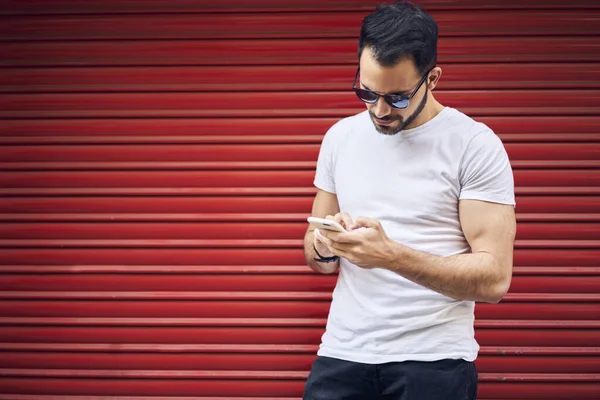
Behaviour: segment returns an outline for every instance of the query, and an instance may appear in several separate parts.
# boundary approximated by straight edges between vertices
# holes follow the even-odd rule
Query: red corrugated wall
[[[351,0],[155,1],[2,0],[0,13],[0,399],[148,399],[295,399],[299,399],[324,326],[335,277],[315,274],[304,265],[302,239],[315,190],[311,184],[321,138],[334,121],[365,109],[349,90],[356,67],[356,48],[360,22],[377,2]],[[600,5],[598,1],[519,1],[423,0],[440,25],[439,64],[445,71],[436,98],[488,124],[502,137],[514,166],[519,226],[511,293],[498,305],[477,304],[476,336],[482,346],[479,361],[480,399],[600,399]]]

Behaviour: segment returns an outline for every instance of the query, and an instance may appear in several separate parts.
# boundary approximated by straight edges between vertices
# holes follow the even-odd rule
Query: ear
[[[438,84],[442,74],[442,69],[439,67],[434,67],[429,74],[428,81],[427,80],[428,88],[431,92],[437,85]]]

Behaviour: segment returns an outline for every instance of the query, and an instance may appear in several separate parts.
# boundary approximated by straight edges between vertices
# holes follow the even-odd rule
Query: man
[[[455,109],[441,105],[432,94],[443,72],[436,64],[437,46],[437,24],[430,15],[411,3],[403,2],[380,7],[364,19],[359,40],[359,64],[354,86],[357,95],[366,105],[366,111],[337,122],[325,135],[320,151],[314,184],[318,189],[312,209],[312,216],[336,220],[348,230],[344,233],[309,228],[305,236],[305,256],[310,268],[327,275],[339,269],[325,334],[305,387],[304,399],[378,399],[429,400],[476,399],[477,373],[473,364],[480,347],[474,338],[474,301],[497,303],[508,290],[511,280],[514,239],[516,230],[513,174],[505,149],[494,132]]]

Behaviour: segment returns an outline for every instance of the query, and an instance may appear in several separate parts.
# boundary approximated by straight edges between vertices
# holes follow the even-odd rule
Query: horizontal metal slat
[[[241,292],[274,292],[296,291],[317,292],[321,291],[331,293],[336,281],[336,275],[302,274],[294,276],[262,273],[242,273],[238,275],[211,273],[213,274],[179,274],[166,277],[162,274],[150,274],[146,275],[132,274],[47,274],[42,275],[24,274],[0,274],[0,291],[101,291],[109,292],[118,296],[120,291],[131,292],[167,292],[171,291],[194,292]],[[514,276],[511,286],[510,293],[585,293],[596,294],[600,293],[600,276],[592,277],[565,276],[559,277],[527,276]]]
[[[162,370],[120,370],[87,369],[83,370],[69,369],[41,369],[7,368],[0,370],[0,376],[35,377],[93,378],[150,379],[258,379],[270,379],[274,378],[287,379],[306,379],[310,371],[285,371],[221,370],[195,370],[191,371],[181,370],[172,371]],[[600,374],[585,374],[563,373],[543,374],[537,373],[503,374],[499,376],[493,373],[483,373],[478,377],[482,381],[496,381],[501,380],[505,381],[532,382],[595,382],[600,381]]]
[[[43,260],[44,264],[57,265],[99,265],[106,264],[129,265],[220,265],[224,266],[247,265],[291,265],[296,266],[305,264],[304,256],[301,249],[289,249],[285,248],[277,249],[230,249],[226,251],[219,249],[161,249],[153,248],[137,249],[131,248],[127,249],[103,248],[88,249],[84,248],[65,248],[41,249],[37,248],[15,249],[6,248],[0,251],[2,264],[15,265],[33,265],[38,264]],[[515,266],[562,266],[597,267],[600,256],[600,251],[589,249],[580,249],[576,251],[569,249],[516,249],[514,254]]]
[[[36,219],[43,220],[61,219],[65,221],[79,218],[91,220],[114,217],[114,221],[125,220],[157,220],[170,218],[171,221],[190,219],[206,221],[219,221],[286,220],[303,221],[311,211],[313,195],[306,196],[232,197],[166,197],[159,200],[149,197],[0,197],[0,209],[3,213],[2,220]],[[517,195],[516,200],[518,217],[525,221],[545,220],[550,221],[562,220],[583,222],[587,217],[591,221],[597,221],[596,215],[600,213],[600,197],[592,196],[533,196]],[[72,214],[73,218],[65,217]]]
[[[181,274],[211,273],[224,274],[252,273],[263,274],[313,274],[312,270],[303,265],[296,266],[292,265],[270,265],[266,266],[260,265],[216,265],[212,266],[208,265],[121,265],[117,264],[109,265],[50,265],[38,264],[36,265],[0,265],[0,273],[43,274],[89,274],[104,273],[108,274],[115,273],[138,274],[168,274],[172,275]],[[600,267],[556,266],[545,267],[541,266],[514,266],[512,275],[535,276],[545,275],[554,276],[591,276],[600,275]],[[536,297],[535,301],[543,301]],[[1,295],[6,296],[6,292]]]
[[[303,265],[305,261],[302,252],[297,249],[231,249],[227,251],[220,249],[205,249],[201,250],[193,249],[164,250],[150,249],[81,249],[28,249],[24,250],[10,249],[1,249],[0,254],[4,264],[35,264],[42,260],[51,264],[128,264],[137,265],[144,264],[165,265],[169,264],[178,265],[202,264],[219,265],[280,265],[284,264]]]
[[[110,294],[107,293],[104,300],[79,300],[74,305],[72,299],[54,300],[31,299],[8,300],[1,291],[0,296],[3,300],[0,306],[0,317],[60,317],[77,318],[81,317],[116,318],[147,318],[151,317],[160,318],[172,317],[177,318],[214,318],[218,317],[229,318],[327,318],[330,300],[313,300],[309,301],[293,300],[207,300],[203,301],[193,300],[167,301],[163,299],[159,300],[109,300]],[[555,318],[561,320],[594,320],[600,315],[600,294],[593,302],[584,295],[578,302],[529,302],[503,301],[498,304],[476,304],[476,319],[514,319],[549,320]],[[573,299],[578,296],[573,292]]]
[[[230,0],[226,3],[215,1],[190,2],[185,0],[175,0],[168,3],[152,2],[141,0],[131,0],[125,3],[113,0],[95,4],[72,0],[29,1],[25,3],[17,0],[6,0],[0,10],[0,15],[78,14],[95,14],[148,13],[191,12],[229,12],[233,10],[248,12],[299,11],[312,11],[371,10],[381,2],[374,0],[293,0],[285,3],[275,0],[262,0],[250,2],[243,0]],[[559,0],[507,0],[500,3],[484,3],[474,0],[453,0],[452,2],[435,0],[423,0],[418,3],[429,10],[467,9],[545,9],[564,8],[564,2]],[[569,3],[569,9],[590,8],[598,8],[598,4],[593,0],[575,0]]]
[[[249,274],[232,275],[226,274],[219,274],[179,275],[167,278],[162,275],[139,275],[105,274],[83,275],[51,275],[27,276],[16,274],[6,275],[2,274],[0,278],[0,290],[7,291],[102,291],[111,292],[118,296],[118,291],[132,292],[141,291],[154,292],[173,291],[204,292],[222,292],[268,291],[283,292],[287,291],[324,292],[330,293],[333,288],[336,279],[335,275],[323,276],[318,274],[302,275],[295,276],[291,279],[283,275]],[[588,283],[582,278],[572,278],[573,283],[579,283],[581,287],[594,287],[594,279]],[[600,284],[600,279],[596,279],[595,285]]]
[[[212,67],[104,67],[76,68],[5,68],[0,76],[0,92],[50,92],[115,92],[138,91],[158,92],[181,91],[212,91],[216,90],[245,91],[348,90],[356,69],[354,65],[336,65],[320,66],[316,65],[309,68],[294,66],[253,66],[233,67],[223,66],[216,69]],[[600,70],[598,63],[569,64],[570,75],[564,73],[565,63],[521,64],[443,64],[443,78],[437,88],[445,89],[588,89],[600,87],[600,82],[594,81]]]
[[[182,169],[209,169],[214,168],[231,169],[248,168],[254,165],[261,169],[315,169],[320,144],[233,144],[223,145],[211,144],[193,145],[189,144],[179,145],[175,144],[137,145],[117,144],[119,145],[60,145],[0,146],[0,165],[4,168],[17,169],[27,165],[29,170],[34,168],[69,169],[73,168],[84,169],[125,169],[129,166],[135,169]],[[514,166],[544,166],[543,161],[558,168],[579,163],[583,166],[600,166],[600,143],[508,143],[503,144]]]
[[[309,162],[309,168],[314,168],[320,145],[312,144],[298,144],[258,145],[254,144],[238,145],[214,145],[210,144],[196,145],[121,145],[99,145],[89,146],[82,145],[48,146],[0,146],[0,157],[3,161],[1,165],[6,166],[11,162],[57,162],[65,164],[71,162],[145,162],[150,161],[155,162],[166,161],[180,163],[192,162],[216,163],[229,162],[243,162],[250,161],[267,163],[272,161]],[[596,146],[600,155],[600,144],[585,144],[557,145],[556,148],[563,147],[567,152],[570,147],[574,150],[573,158],[577,155],[584,156],[588,153],[592,156]],[[267,164],[272,169],[277,169],[276,164]],[[552,153],[552,145],[548,145]],[[522,146],[531,146],[526,143]]]
[[[148,379],[269,379],[277,378],[284,379],[306,379],[309,371],[273,371],[231,370],[224,371],[218,370],[197,370],[191,371],[179,370],[175,371],[159,370],[117,370],[87,369],[83,370],[67,369],[29,369],[8,368],[0,370],[0,376],[35,377],[93,378]],[[595,382],[600,381],[600,374],[560,374],[556,373],[552,374],[527,373],[517,374],[503,374],[499,376],[493,373],[481,373],[479,379],[484,382],[501,380],[505,381],[532,382]]]
[[[65,140],[82,141],[88,145],[88,139],[114,141],[118,143],[137,142],[141,140],[160,141],[168,143],[186,141],[186,143],[237,142],[251,142],[255,140],[268,140],[272,141],[283,140],[288,137],[299,143],[306,142],[308,137],[311,142],[320,143],[324,132],[337,121],[337,118],[239,118],[225,120],[221,118],[191,119],[176,119],[168,120],[150,117],[142,119],[94,119],[90,120],[66,119],[7,119],[0,126],[0,134],[4,137],[11,135],[25,139],[32,137],[41,140],[50,140],[55,137],[61,137]],[[545,132],[558,124],[568,130],[572,127],[576,130],[586,133],[600,132],[593,124],[600,123],[600,118],[592,117],[583,117],[580,123],[567,118],[553,118],[549,120],[539,119],[538,125],[543,123]],[[281,127],[284,123],[287,128],[287,135],[281,135]],[[537,125],[530,117],[529,124]]]
[[[237,379],[219,380],[179,379],[172,381],[163,379],[107,378],[70,378],[49,377],[42,379],[34,377],[0,377],[0,384],[3,388],[5,393],[18,393],[41,394],[54,393],[64,395],[72,395],[93,394],[99,396],[109,396],[118,397],[130,395],[145,396],[193,396],[197,399],[200,394],[206,396],[211,400],[218,396],[222,396],[226,398],[245,397],[268,397],[301,396],[305,379],[298,377],[294,379],[282,379],[275,374],[269,379],[245,379],[241,377]]]
[[[122,214],[106,213],[97,213],[93,214],[85,213],[76,213],[54,214],[45,213],[41,214],[29,213],[25,214],[5,213],[0,213],[0,221],[29,222],[79,222],[83,221],[94,222],[167,222],[173,223],[180,222],[207,222],[211,221],[226,222],[248,222],[252,221],[261,222],[305,222],[307,217],[310,213],[310,209],[305,209],[303,213],[293,214],[264,213],[258,214],[221,214],[213,213],[207,214],[203,213],[199,214],[185,214],[181,213],[177,214],[155,213],[151,214],[133,213]],[[556,219],[561,221],[570,220],[576,220],[589,221],[600,220],[600,215],[590,214],[568,214]],[[553,220],[550,215],[547,220]]]
[[[221,196],[225,195],[242,196],[256,196],[281,195],[285,196],[312,195],[316,195],[316,189],[308,187],[286,187],[268,188],[270,187],[246,188],[233,187],[227,188],[124,188],[70,188],[14,188],[0,189],[0,194],[12,196],[34,196],[38,197],[51,196],[95,196],[99,195],[118,196],[193,196]],[[578,188],[562,188],[554,189],[548,188],[546,194],[562,194],[566,193],[589,194],[600,194],[600,190],[590,187],[580,189]],[[539,194],[538,188],[530,188],[537,194]]]
[[[249,240],[241,239],[119,239],[5,239],[0,241],[0,248],[9,248],[13,249],[22,248],[116,248],[124,249],[131,248],[153,248],[170,249],[193,248],[224,249],[241,248],[267,248],[271,249],[282,248],[286,249],[293,248],[301,249],[303,245],[303,239],[255,239]],[[600,249],[600,240],[516,240],[514,247],[518,249]]]
[[[114,346],[104,345],[106,354],[98,353],[100,347],[92,345],[55,345],[55,347],[74,351],[61,352],[43,344],[34,344],[27,346],[21,346],[17,343],[10,346],[0,346],[3,349],[12,349],[4,353],[0,365],[4,368],[84,369],[112,369],[116,363],[122,369],[202,370],[208,365],[214,370],[309,370],[317,350],[314,346],[294,346],[308,348],[300,352],[289,352],[286,346],[274,346],[280,349],[277,353],[267,346],[253,346],[258,349],[266,348],[257,352],[209,352],[189,350],[195,346],[183,346],[180,352],[163,352],[155,350],[153,345],[146,345],[147,351],[139,352],[139,346],[122,346],[117,350]],[[479,372],[489,373],[597,373],[600,369],[600,358],[595,354],[597,349],[582,347],[575,351],[550,348],[539,351],[535,349],[515,350],[500,348],[492,352],[483,347],[475,364]],[[23,347],[27,349],[36,349],[36,353],[15,350]],[[80,351],[86,347],[91,349],[92,353]],[[123,348],[133,348],[134,352]]]
[[[535,170],[515,169],[514,173],[515,186],[526,186],[530,187],[537,186],[597,186],[600,182],[600,174],[594,170]],[[545,174],[546,178],[543,177]]]
[[[5,299],[70,299],[103,300],[110,298],[117,300],[131,299],[138,300],[216,300],[250,300],[254,301],[258,300],[263,301],[273,300],[277,301],[304,300],[331,300],[331,290],[316,292],[312,291],[262,292],[253,291],[253,292],[214,291],[206,292],[185,292],[181,291],[173,292],[126,292],[104,291],[94,292],[88,291],[82,292],[64,291],[60,292],[56,291],[38,291],[33,292],[21,291],[9,291],[1,292],[1,297]],[[575,295],[569,294],[568,296],[573,300],[579,301],[588,299],[592,301],[598,300],[598,296],[586,294],[581,294]],[[558,295],[552,300],[570,300],[561,298],[565,295]],[[533,298],[528,295],[528,299]]]
[[[105,239],[25,239],[9,240],[0,240],[0,248],[96,248],[209,248],[213,249],[218,248],[302,248],[303,239],[247,240],[242,239],[224,240],[201,239],[197,240],[173,239],[123,239],[119,240]],[[530,245],[525,243],[525,247],[539,247],[543,248],[550,247],[577,248],[600,247],[600,241],[560,242],[540,241],[536,243],[532,241]]]
[[[209,364],[212,370],[231,371],[235,370],[256,371],[272,370],[277,371],[308,371],[315,357],[314,353],[300,354],[214,354],[145,354],[125,353],[121,354],[67,353],[45,353],[37,354],[12,352],[3,354],[1,364],[6,369],[46,369],[68,369],[76,371],[95,369],[109,370],[119,364],[120,371],[141,369],[178,371],[185,370],[203,370]],[[525,356],[521,355],[511,356],[493,356],[481,355],[475,363],[479,373],[538,374],[597,374],[600,370],[600,358],[591,356]]]
[[[23,291],[8,291],[0,292],[0,298],[12,300],[16,299],[21,300],[66,300],[78,299],[89,300],[149,300],[153,301],[166,300],[175,300],[182,301],[195,300],[212,301],[216,300],[237,301],[241,300],[248,301],[284,301],[307,300],[314,301],[331,300],[331,290],[319,292],[309,291],[291,291],[281,292],[267,291],[263,292],[257,291],[247,292],[235,291],[225,291],[187,292],[181,291],[159,292],[155,291],[149,292],[101,291],[97,292],[87,291],[83,292],[65,291],[38,291],[33,292]],[[507,293],[501,301],[510,303],[527,302],[569,302],[573,303],[584,302],[600,302],[600,295],[587,293]]]
[[[5,342],[0,344],[0,350],[6,353],[14,351],[33,352],[108,353],[173,353],[213,353],[228,354],[232,353],[243,354],[271,353],[286,354],[296,354],[309,353],[315,356],[319,345],[309,344],[261,344],[257,345],[237,344],[155,344],[151,343],[143,344],[123,344],[119,346],[109,343],[45,343]],[[524,354],[552,354],[575,355],[580,354],[583,349],[590,349],[590,354],[596,355],[600,350],[594,347],[539,347],[533,348],[505,347],[506,351],[510,353],[510,349],[527,349]],[[483,347],[482,352],[486,349],[499,349],[495,347]],[[489,353],[494,353],[498,350],[490,350]]]
[[[210,400],[217,400],[214,396],[225,396],[234,400],[239,396],[301,396],[307,373],[264,372],[260,374],[252,374],[247,371],[226,372],[202,375],[196,372],[163,374],[149,373],[125,373],[120,377],[116,377],[107,372],[99,371],[95,374],[82,375],[78,378],[69,378],[65,370],[63,374],[52,372],[44,373],[46,379],[36,382],[37,375],[18,377],[4,373],[0,383],[10,393],[21,393],[25,391],[35,394],[55,393],[68,394],[92,394],[110,396],[137,395],[157,396],[166,395],[204,395],[213,396]],[[516,399],[531,398],[573,399],[590,400],[596,399],[598,376],[579,374],[502,374],[501,376],[493,374],[480,374],[481,382],[479,386],[480,398],[487,399],[498,399],[497,395],[500,391],[504,398]]]
[[[4,300],[0,306],[0,317],[75,317],[80,316],[105,318],[110,317],[122,318],[133,317],[185,317],[270,318],[282,318],[286,317],[305,318],[326,318],[330,300],[314,301],[289,300],[268,301],[191,301],[187,300],[175,302],[162,300],[156,301],[137,301],[125,300],[112,302],[107,300],[77,301],[77,306],[68,300],[59,301],[55,300]],[[594,305],[566,304],[566,306],[573,305],[574,315],[585,316],[589,310],[593,310]],[[554,303],[558,308],[557,314],[561,309],[566,309],[565,304]],[[150,308],[154,308],[154,312],[150,312]]]
[[[11,343],[0,343],[0,350],[7,352],[9,351],[32,352],[36,353],[45,352],[92,353],[128,353],[132,354],[139,353],[183,353],[192,354],[196,353],[241,354],[268,354],[272,353],[283,354],[299,354],[308,353],[315,357],[319,345],[275,344],[262,344],[256,345],[238,344],[125,344],[118,346],[108,343],[35,343],[13,342]],[[600,347],[550,347],[536,346],[532,347],[510,346],[482,346],[478,354],[490,356],[500,356],[504,355],[511,356],[519,355],[530,356],[540,355],[563,356],[579,356],[584,355],[593,356],[600,355]]]
[[[0,326],[75,326],[79,327],[84,326],[120,326],[175,327],[239,327],[237,328],[270,326],[277,327],[310,327],[315,326],[325,328],[326,318],[114,318],[102,318],[80,317],[76,318],[62,317],[0,317]],[[535,327],[562,328],[600,328],[600,321],[515,321],[482,321],[476,322],[476,326],[489,327],[519,327],[530,328]]]
[[[316,165],[316,161],[207,161],[193,162],[161,161],[153,162],[149,161],[133,162],[102,162],[16,162],[0,163],[0,170],[30,171],[41,170],[47,171],[82,170],[92,171],[97,170],[103,171],[114,170],[131,170],[144,171],[161,170],[165,171],[172,170],[245,170],[249,169],[256,170],[302,170],[313,169]],[[592,161],[538,161],[533,164],[527,163],[527,168],[596,168],[600,166],[600,162]]]
[[[535,356],[511,355],[512,356],[501,355],[489,356],[484,354],[478,357],[476,364],[477,370],[482,373],[507,373],[511,374],[520,373],[563,373],[567,374],[588,373],[593,373],[597,374],[600,370],[598,366],[600,363],[600,357],[588,356],[560,356],[556,355],[548,356]],[[588,348],[582,348],[583,352]]]
[[[212,118],[194,119],[158,119],[149,117],[142,119],[6,119],[0,125],[0,134],[4,143],[11,144],[86,144],[136,144],[140,143],[157,144],[264,143],[301,143],[320,144],[324,133],[336,122],[338,118],[238,118],[225,120]],[[538,142],[600,142],[600,118],[595,116],[580,116],[576,118],[549,116],[529,116],[491,117],[477,117],[495,131],[505,143]],[[281,134],[281,126],[286,125],[286,135]]]
[[[75,340],[80,343],[143,344],[151,343],[162,344],[184,344],[188,345],[199,344],[250,344],[259,345],[263,344],[276,345],[302,344],[319,345],[325,326],[249,326],[239,327],[225,326],[221,327],[201,326],[105,326],[101,327],[92,325],[54,326],[7,326],[0,329],[0,342],[14,342],[71,343]],[[517,325],[513,326],[478,327],[474,335],[481,346],[541,346],[596,347],[600,346],[600,330],[592,328],[559,327],[546,325],[526,328]]]
[[[0,399],[3,400],[106,400],[106,396],[80,395],[76,395],[72,396],[68,395],[61,395],[31,394],[14,394],[6,395],[0,394]],[[208,397],[194,395],[196,396],[152,396],[152,400],[264,400],[264,397],[257,397],[237,396],[233,397],[229,396],[225,397],[216,397],[212,396]],[[119,400],[148,400],[148,396],[127,396],[119,395]],[[295,396],[297,397],[283,397],[269,398],[272,400],[301,400],[301,397]],[[27,391],[25,388],[23,392]]]
[[[96,326],[49,326],[42,328],[34,326],[3,326],[0,332],[0,341],[5,342],[32,342],[71,343],[76,338],[77,342],[83,343],[140,344],[148,343],[169,344],[266,344],[274,345],[291,344],[308,344],[317,345],[324,330],[319,327],[247,327],[242,329],[229,327],[157,327],[153,328],[132,326],[126,327],[113,326],[100,329]],[[551,345],[556,345],[561,342],[560,338],[567,339],[564,345],[569,345],[573,339],[581,341],[576,346],[594,345],[598,340],[588,334],[588,330],[569,331],[565,329],[563,335],[554,331],[555,335],[551,337],[546,333],[546,339],[551,339]]]
[[[261,189],[267,192],[263,195],[274,194],[283,189],[289,190],[280,194],[292,194],[296,195],[317,193],[313,183],[315,173],[311,170],[242,170],[192,171],[188,170],[160,171],[114,171],[20,171],[0,172],[1,193],[19,194],[18,188],[24,194],[28,192],[41,196],[45,193],[52,193],[49,189],[55,188],[55,194],[68,194],[70,190],[74,193],[93,195],[94,191],[98,194],[167,194],[210,195],[237,194],[241,195],[260,194]],[[592,194],[600,189],[600,174],[595,170],[580,169],[576,170],[556,170],[514,169],[514,175],[517,194],[525,194],[529,188],[536,188],[539,194],[554,194],[545,188],[559,188],[567,194],[576,195],[580,194],[575,187],[586,188],[585,194]],[[245,191],[253,187],[256,191]],[[85,189],[76,192],[77,188]]]
[[[0,273],[64,273],[68,274],[105,273],[127,273],[134,274],[138,273],[165,274],[194,274],[199,273],[236,274],[240,273],[273,274],[301,274],[314,273],[305,265],[200,265],[96,265],[50,265],[38,264],[36,265],[0,265]],[[600,266],[597,270],[589,267],[580,268],[574,267],[542,267],[541,274],[551,274],[553,270],[558,270],[557,274],[570,274],[574,275],[581,274],[593,274],[595,270],[600,273]]]
[[[0,97],[0,117],[6,118],[25,117],[141,117],[211,117],[220,116],[253,117],[258,115],[262,117],[289,117],[347,116],[364,110],[364,106],[351,91],[343,92],[291,92],[213,93],[210,97],[200,93],[121,93],[117,94],[97,93],[75,94],[71,93],[49,94],[6,94]],[[436,97],[439,101],[473,116],[514,115],[591,115],[600,114],[600,91],[586,90],[513,90],[465,91],[447,90],[437,92]],[[236,105],[235,110],[231,110],[232,103]]]
[[[199,188],[195,187],[171,188],[123,188],[119,187],[87,188],[76,188],[16,188],[0,189],[0,194],[7,196],[34,196],[38,197],[53,196],[222,196],[226,195],[237,196],[289,196],[316,195],[316,189],[309,187],[230,187],[226,188],[218,187]],[[584,195],[595,196],[600,195],[600,188],[593,186],[586,186],[580,187],[570,186],[552,187],[544,186],[542,187],[516,187],[514,192],[518,195],[553,196],[558,195]]]
[[[307,135],[295,135],[277,136],[267,135],[239,136],[227,135],[225,131],[222,136],[215,135],[177,136],[94,136],[81,137],[75,136],[34,136],[26,133],[22,136],[3,136],[2,141],[7,145],[59,145],[70,144],[74,145],[85,144],[89,145],[126,144],[222,144],[230,143],[243,144],[320,144],[323,138],[321,134]],[[520,134],[506,134],[495,132],[504,143],[525,143],[530,142],[553,143],[577,143],[581,142],[596,143],[600,141],[600,133],[580,133],[574,134],[570,133],[560,134],[555,133],[543,134],[532,134],[528,133]],[[242,117],[236,120],[243,120]]]
[[[116,364],[120,370],[168,370],[172,371],[191,370],[205,370],[208,365],[211,370],[229,371],[236,370],[259,371],[309,371],[317,350],[313,352],[278,354],[245,354],[227,353],[223,354],[199,353],[191,354],[169,353],[90,353],[56,352],[35,353],[21,352],[4,352],[0,361],[0,369],[40,369],[49,370],[53,369],[88,370],[112,370]],[[564,356],[556,355],[549,356],[525,355],[484,355],[478,357],[476,364],[479,373],[538,373],[587,374],[600,372],[600,357],[587,355]]]
[[[370,11],[302,12],[251,14],[232,11],[223,14],[188,13],[142,14],[24,16],[5,17],[0,28],[0,40],[51,40],[142,39],[146,40],[167,39],[180,39],[297,38],[354,37],[359,32],[362,20]],[[468,12],[450,10],[444,11],[434,10],[432,14],[439,26],[439,36],[471,36],[484,35],[491,36],[550,35],[592,35],[600,33],[600,12],[594,9],[576,10],[566,8],[560,11],[527,10],[517,13],[511,10],[481,10],[473,9]]]
[[[240,223],[257,222],[306,222],[306,218],[310,213],[310,209],[306,209],[301,213],[254,213],[250,214],[234,213],[116,213],[24,213],[20,214],[12,213],[0,213],[0,221],[15,222],[36,222],[40,223],[51,222],[73,223],[78,222],[107,222],[120,223],[125,222],[134,223],[145,222],[194,223],[217,222],[225,223],[232,222]],[[531,213],[516,213],[518,223],[536,222],[541,223],[588,223],[600,221],[600,213],[541,213],[537,214]],[[589,232],[576,230],[576,236],[580,235],[584,236]],[[556,231],[542,232],[551,235]],[[558,225],[546,225],[552,227]],[[538,224],[537,226],[547,226]]]
[[[4,42],[0,43],[0,66],[108,66],[125,65],[129,66],[148,65],[269,65],[296,64],[300,65],[327,64],[356,64],[356,39],[291,39],[273,40],[248,39],[244,40],[204,40],[106,41]],[[452,37],[439,39],[438,63],[517,62],[579,62],[600,61],[600,44],[595,37],[540,37],[533,37],[485,37]]]
[[[238,186],[262,187],[266,185],[280,189],[304,186],[303,190],[308,194],[316,191],[311,187],[314,176],[314,171],[273,171],[212,171],[208,172],[200,171],[156,171],[148,172],[126,171],[106,171],[102,172],[94,171],[46,172],[0,172],[0,185],[5,191],[12,187],[26,188],[26,190],[33,190],[37,186],[61,187],[65,188],[86,187],[105,190],[111,187],[121,187],[125,189],[131,189],[137,187],[163,187],[167,182],[169,187],[183,187],[189,184],[191,188],[201,186],[217,186],[231,192]]]
[[[61,370],[57,369],[0,369],[0,376],[10,376],[25,377],[29,376],[40,377],[54,377],[77,378],[83,377],[100,378],[119,378],[126,379],[130,378],[173,379],[234,379],[238,378],[247,379],[268,379],[272,378],[289,379],[305,379],[308,375],[308,371],[205,371],[201,370],[197,371],[138,370],[83,370],[65,369]]]
[[[6,395],[0,394],[0,399],[3,400],[107,400],[105,396],[81,395],[76,395],[72,396],[68,395],[59,395],[33,394],[14,394]],[[264,400],[264,397],[257,397],[237,396],[233,397],[229,396],[225,397],[216,397],[212,396],[208,397],[194,395],[196,396],[152,396],[152,400]],[[127,396],[119,395],[119,400],[148,400],[148,396]],[[283,397],[269,398],[272,400],[301,400],[301,397],[295,396],[297,397]],[[25,392],[28,390],[24,389],[21,391]]]
[[[151,213],[170,213],[175,212],[211,215],[220,214],[236,215],[241,219],[244,214],[279,215],[283,213],[296,215],[310,213],[313,196],[272,196],[270,197],[215,197],[197,198],[175,197],[167,198],[157,201],[152,198],[133,198],[129,197],[107,198],[103,197],[61,198],[46,198],[0,197],[0,209],[4,213],[36,213],[40,214],[99,213],[113,214],[118,213],[136,214]],[[584,197],[570,199],[563,204],[562,198],[548,200],[561,210],[571,204],[575,204],[583,212],[592,212],[597,210],[593,207],[598,206],[597,211],[600,212],[600,198],[592,199]]]
[[[302,239],[308,227],[306,220],[307,214],[297,216],[293,222],[281,222],[277,220],[269,223],[268,218],[253,223],[246,221],[232,220],[232,222],[195,222],[190,218],[179,222],[175,219],[164,222],[154,222],[147,216],[134,222],[122,222],[108,215],[103,218],[94,220],[76,219],[70,222],[41,222],[38,218],[24,219],[14,222],[5,218],[0,213],[0,221],[6,221],[0,225],[0,240],[72,240],[123,240],[198,240],[199,247],[206,240],[262,240],[273,241]],[[517,233],[517,240],[565,240],[567,244],[574,240],[596,240],[600,235],[600,223],[588,222],[585,215],[581,215],[581,220],[587,222],[530,222],[517,219],[519,226]]]
[[[190,162],[162,161],[152,162],[148,161],[136,162],[105,162],[16,162],[0,163],[0,170],[29,171],[41,170],[45,171],[84,170],[91,171],[126,170],[149,171],[160,170],[164,171],[173,170],[254,170],[300,170],[313,169],[316,165],[316,161],[224,161]],[[600,160],[537,160],[525,161],[517,160],[510,162],[513,169],[525,168],[534,169],[600,169]]]

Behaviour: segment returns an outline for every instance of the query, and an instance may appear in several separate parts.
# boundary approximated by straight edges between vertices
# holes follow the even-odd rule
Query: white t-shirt
[[[392,135],[383,135],[376,131],[366,111],[339,121],[328,130],[322,142],[314,185],[324,191],[336,193],[341,211],[348,212],[353,219],[361,216],[379,219],[389,238],[413,249],[440,256],[449,256],[469,252],[470,248],[462,232],[458,212],[458,199],[474,199],[514,205],[514,182],[508,156],[502,143],[492,130],[455,109],[446,106],[436,117],[421,126]],[[472,361],[477,357],[479,346],[474,337],[474,302],[456,300],[412,282],[398,274],[382,268],[362,269],[341,258],[339,276],[334,292],[327,324],[318,355],[371,364],[406,360],[433,361],[448,358]]]

